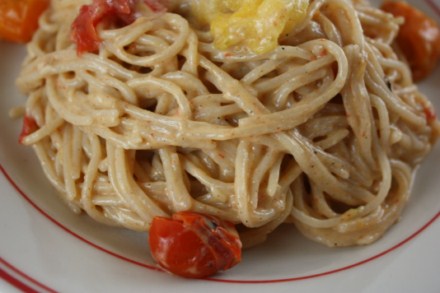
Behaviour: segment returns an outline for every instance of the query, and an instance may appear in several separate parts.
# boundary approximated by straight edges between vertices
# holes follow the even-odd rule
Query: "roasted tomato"
[[[181,212],[173,214],[172,218],[158,217],[154,218],[149,233],[149,243],[152,256],[158,264],[166,270],[177,275],[190,278],[203,278],[214,274],[219,271],[227,270],[237,264],[241,261],[241,249],[242,245],[237,232],[233,224],[213,217],[192,212]]]
[[[49,0],[0,0],[0,38],[16,42],[26,42],[30,40],[34,32],[38,27],[38,21],[39,17],[49,4]]]
[[[19,142],[22,143],[24,138],[35,131],[38,130],[38,126],[35,120],[30,116],[26,115],[23,119],[23,125],[22,130],[19,137]]]
[[[404,23],[400,28],[396,41],[408,61],[415,81],[421,80],[432,72],[440,58],[440,29],[436,22],[420,11],[405,2],[398,2],[390,1],[384,3],[381,8],[385,11],[390,13],[397,17],[404,17]]]
[[[135,12],[136,0],[95,0],[89,5],[84,5],[82,6],[78,15],[72,25],[72,39],[77,45],[77,52],[80,54],[86,52],[94,52],[99,49],[100,41],[96,28],[98,24],[104,21],[115,24],[126,25],[132,23],[135,19]],[[158,0],[144,0],[145,4],[150,7],[152,11],[158,11],[165,10],[165,8]]]

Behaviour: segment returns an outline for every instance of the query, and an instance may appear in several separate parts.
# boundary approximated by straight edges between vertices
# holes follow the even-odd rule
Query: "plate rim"
[[[437,211],[428,221],[409,235],[405,237],[389,247],[381,250],[373,255],[349,265],[345,265],[339,268],[329,270],[321,273],[317,273],[308,275],[289,278],[285,278],[258,280],[240,280],[212,278],[206,278],[205,280],[209,281],[225,283],[254,284],[269,283],[276,283],[291,282],[322,277],[351,269],[373,261],[391,253],[397,250],[418,236],[440,218],[440,211]],[[67,233],[99,251],[100,251],[124,261],[151,270],[164,271],[158,267],[137,261],[125,256],[121,255],[99,245],[73,231],[51,216],[28,196],[13,179],[0,161],[0,170],[6,180],[20,196],[24,201],[45,218],[53,224]],[[48,286],[40,282],[5,260],[2,255],[0,258],[0,264],[9,269],[9,272],[0,265],[0,279],[4,280],[13,286],[19,289],[32,289],[27,283],[32,283],[35,286],[48,292],[57,292]],[[425,0],[420,2],[425,4],[432,9],[432,12],[440,17],[440,5],[435,2],[437,0]],[[13,272],[27,281],[26,283],[14,276]]]
[[[285,278],[263,279],[254,280],[248,279],[226,279],[211,277],[202,279],[208,281],[235,284],[258,284],[279,283],[292,282],[322,277],[334,274],[352,269],[380,258],[397,250],[418,236],[436,221],[440,216],[440,211],[437,212],[413,232],[388,248],[382,249],[370,256],[350,264],[322,272]],[[13,179],[0,161],[0,171],[7,181],[20,196],[23,200],[47,220],[65,232],[91,247],[99,251],[123,261],[149,270],[164,272],[160,267],[140,262],[125,256],[121,255],[102,246],[73,231],[50,215],[28,196]],[[10,267],[24,278],[38,286],[43,286],[44,289],[52,290],[45,285],[34,279],[7,262],[0,256],[0,263],[4,262],[6,266]],[[1,267],[0,269],[0,277],[2,277]]]

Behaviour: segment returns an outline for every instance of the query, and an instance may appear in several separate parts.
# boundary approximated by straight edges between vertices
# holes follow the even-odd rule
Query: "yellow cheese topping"
[[[214,39],[214,46],[221,50],[225,50],[232,47],[246,48],[258,54],[266,53],[276,48],[280,34],[290,31],[305,18],[309,4],[309,0],[196,0],[192,1],[191,8],[192,13],[201,24],[210,25],[210,29]]]

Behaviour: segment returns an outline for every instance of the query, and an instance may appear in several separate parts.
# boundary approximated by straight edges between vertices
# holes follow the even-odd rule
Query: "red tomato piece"
[[[82,6],[80,10],[79,14],[72,24],[72,39],[77,45],[77,52],[80,54],[84,52],[93,52],[99,49],[100,40],[96,28],[99,23],[105,20],[113,19],[121,21],[125,24],[128,24],[134,21],[134,0],[94,0],[92,4]]]
[[[34,118],[30,116],[26,115],[25,115],[23,119],[23,123],[22,130],[19,137],[19,142],[22,143],[24,138],[38,129],[38,126]]]
[[[404,2],[396,2],[390,1],[383,4],[381,8],[385,11],[390,13],[396,16],[403,17],[405,22],[400,28],[396,41],[409,63],[415,81],[421,80],[431,73],[440,59],[440,29],[437,23],[419,10]]]
[[[98,50],[101,41],[96,30],[97,25],[105,21],[109,23],[118,24],[123,26],[131,23],[136,19],[135,12],[136,0],[95,0],[89,5],[85,5],[81,7],[79,14],[72,24],[72,39],[77,45],[77,51],[79,55],[85,52],[95,52]],[[162,11],[166,9],[158,0],[144,0],[145,4],[149,6],[154,11]]]
[[[241,260],[241,249],[242,245],[234,225],[226,221],[220,220],[214,217],[191,212],[181,212],[173,214],[172,218],[159,217],[155,217],[150,228],[149,237],[150,250],[153,257],[161,267],[170,272],[177,275],[190,278],[203,278],[215,274],[216,272],[226,270],[238,264]]]
[[[11,41],[20,43],[27,42],[31,39],[33,34],[38,27],[38,20],[43,11],[49,6],[49,0],[0,0],[0,38]]]
[[[427,107],[423,108],[427,123],[430,124],[436,120],[437,118],[436,114],[433,108],[429,107]]]

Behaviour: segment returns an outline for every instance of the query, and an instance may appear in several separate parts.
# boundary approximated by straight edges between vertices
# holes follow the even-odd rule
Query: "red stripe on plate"
[[[0,277],[13,286],[18,289],[24,292],[32,293],[37,292],[41,292],[41,290],[37,290],[31,287],[12,275],[1,268],[0,269]],[[10,264],[0,257],[0,263],[24,279],[28,281],[39,288],[51,293],[56,293],[56,291],[39,282],[23,272],[17,268]]]
[[[4,270],[0,269],[0,278],[2,278],[3,279],[14,287],[24,292],[33,293],[37,293],[39,292],[35,290],[23,283],[6,272]]]
[[[46,218],[64,231],[85,243],[99,250],[122,260],[153,270],[160,271],[164,271],[158,267],[154,265],[142,263],[135,260],[133,260],[109,250],[96,244],[80,235],[74,232],[59,222],[51,216],[30,199],[30,197],[20,188],[6,171],[0,163],[0,170],[4,175],[7,180],[22,197],[24,199],[36,210]]]
[[[397,249],[417,236],[435,221],[440,215],[440,210],[426,223],[420,228],[406,238],[382,252],[360,261],[343,267],[331,270],[320,273],[302,276],[286,278],[259,280],[241,280],[212,278],[206,278],[206,280],[218,282],[229,283],[255,284],[260,283],[271,283],[284,282],[297,281],[320,277],[340,272],[357,267],[381,257]],[[52,217],[39,207],[24,193],[12,179],[0,163],[0,170],[9,182],[28,203],[45,217],[61,229],[85,243],[101,251],[124,261],[149,269],[159,271],[164,271],[156,266],[139,262],[118,254],[100,246],[70,230]]]
[[[419,229],[414,233],[409,236],[400,242],[384,251],[356,263],[339,268],[332,270],[320,273],[315,274],[296,277],[279,279],[267,280],[238,280],[216,279],[208,279],[213,281],[229,283],[273,283],[282,282],[297,281],[320,277],[340,272],[357,267],[372,261],[385,255],[397,249],[414,238],[418,235],[434,222],[438,218],[440,217],[440,212],[439,212]]]

